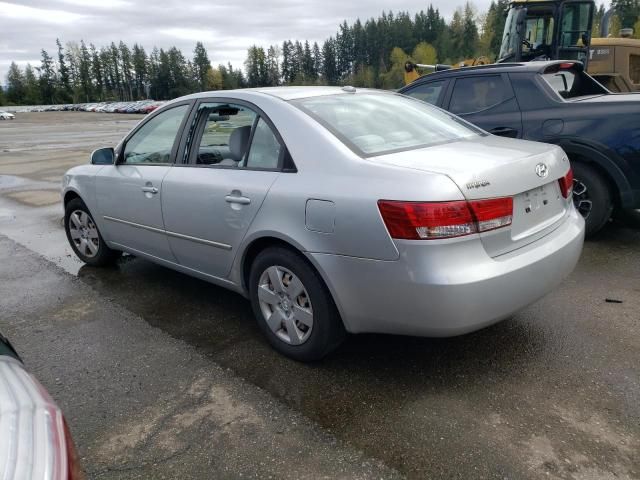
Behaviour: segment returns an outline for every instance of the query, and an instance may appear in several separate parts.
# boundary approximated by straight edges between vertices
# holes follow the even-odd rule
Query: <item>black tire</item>
[[[573,198],[574,204],[579,212],[585,217],[586,227],[586,236],[591,237],[601,230],[611,217],[613,210],[613,197],[609,186],[604,178],[595,169],[584,163],[580,162],[576,162],[572,164],[574,176],[574,189]],[[591,207],[588,211],[585,207],[589,200],[591,203]]]
[[[255,317],[260,328],[274,349],[288,357],[303,362],[308,362],[320,360],[339,346],[346,336],[346,331],[331,295],[321,278],[304,257],[294,251],[281,247],[270,247],[259,253],[252,264],[249,279],[249,289],[251,302]],[[258,295],[258,290],[261,277],[269,267],[275,266],[282,267],[288,270],[301,281],[308,295],[313,314],[313,326],[307,339],[299,345],[292,345],[281,338],[270,328],[262,311]]]
[[[92,216],[89,210],[83,201],[79,198],[75,198],[68,203],[65,208],[64,226],[66,235],[69,243],[77,256],[86,264],[99,267],[113,265],[120,256],[121,252],[110,248],[106,245]],[[88,255],[81,251],[72,237],[70,222],[72,214],[77,211],[84,212],[88,216],[90,223],[95,229],[97,233],[97,252],[92,255]]]

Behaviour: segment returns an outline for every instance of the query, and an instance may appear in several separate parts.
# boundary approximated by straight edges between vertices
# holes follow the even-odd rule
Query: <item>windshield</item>
[[[508,13],[507,19],[506,19],[500,52],[498,56],[499,60],[508,60],[516,55],[518,50],[518,45],[517,18],[520,9],[515,8],[511,8]]]
[[[292,103],[323,125],[357,154],[363,156],[372,156],[404,150],[414,149],[481,135],[481,131],[452,115],[418,100],[400,95],[377,93],[359,93],[357,94],[342,94],[305,98],[292,101]]]

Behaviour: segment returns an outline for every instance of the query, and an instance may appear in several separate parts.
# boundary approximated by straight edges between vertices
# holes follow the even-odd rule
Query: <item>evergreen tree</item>
[[[7,87],[6,98],[9,103],[20,104],[24,99],[26,92],[26,86],[24,74],[16,63],[11,62],[7,76]]]
[[[315,69],[315,65],[310,46],[308,41],[305,41],[302,62],[302,71],[304,79],[304,84],[314,84],[317,79],[317,73]]]
[[[91,100],[93,92],[91,77],[91,56],[83,40],[81,40],[79,61],[78,66],[78,75],[82,97],[82,101],[87,102]]]
[[[136,98],[141,99],[148,98],[147,91],[150,85],[149,78],[149,71],[147,55],[143,47],[136,43],[133,47],[132,52],[132,65],[134,72],[134,78]]]
[[[58,87],[56,91],[58,101],[64,103],[70,101],[71,97],[71,89],[69,73],[65,60],[64,50],[59,39],[56,39],[56,44],[58,48]]]
[[[196,79],[200,91],[206,90],[207,86],[208,71],[212,68],[206,50],[201,42],[197,42],[194,50],[193,63],[194,71]]]
[[[267,51],[266,65],[267,71],[267,86],[276,86],[280,85],[280,68],[279,63],[280,51],[278,45],[271,45]]]
[[[24,78],[25,82],[25,94],[24,99],[19,103],[30,105],[38,105],[42,103],[42,100],[40,94],[40,88],[38,78],[37,78],[33,68],[30,64],[27,64],[25,68]]]
[[[329,85],[337,85],[340,77],[336,62],[337,53],[334,39],[331,37],[323,43],[322,52],[322,56],[323,60],[322,65],[322,74],[324,82]]]
[[[90,76],[94,85],[95,97],[96,100],[103,100],[104,96],[104,85],[103,72],[99,53],[94,45],[95,44],[90,44],[91,57]]]
[[[50,104],[54,102],[55,87],[56,81],[56,76],[54,68],[54,62],[51,56],[43,49],[41,53],[42,58],[41,65],[38,70],[40,75],[39,79],[41,96],[43,103]]]

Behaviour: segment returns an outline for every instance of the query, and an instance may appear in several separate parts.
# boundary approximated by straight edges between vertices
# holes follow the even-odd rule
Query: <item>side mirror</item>
[[[90,157],[91,164],[96,165],[110,165],[114,164],[115,156],[114,149],[110,147],[106,148],[101,148],[93,151]]]

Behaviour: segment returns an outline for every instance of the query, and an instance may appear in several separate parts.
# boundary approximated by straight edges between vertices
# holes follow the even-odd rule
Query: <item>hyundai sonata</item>
[[[88,165],[74,167],[63,178],[66,236],[79,258],[91,265],[106,265],[125,251],[238,292],[250,298],[256,318],[271,345],[284,354],[299,360],[317,360],[335,348],[347,333],[373,332],[428,336],[452,336],[476,330],[505,318],[554,289],[574,268],[583,246],[584,222],[571,203],[572,173],[566,154],[556,146],[493,136],[442,110],[398,94],[347,87],[286,87],[201,93],[177,99],[156,110],[131,131],[117,147],[95,150]]]

